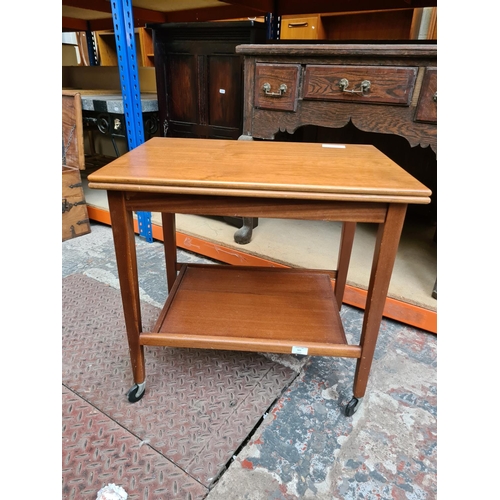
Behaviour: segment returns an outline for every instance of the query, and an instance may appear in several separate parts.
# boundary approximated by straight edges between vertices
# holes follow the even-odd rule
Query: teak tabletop
[[[281,197],[334,200],[394,202],[428,204],[431,191],[373,146],[308,143],[290,143],[286,142],[167,138],[157,138],[148,141],[89,176],[89,187],[98,189],[151,192],[166,192],[188,194],[218,194],[242,196]]]
[[[356,411],[366,389],[390,280],[408,203],[429,203],[431,191],[373,146],[361,145],[167,138],[153,138],[88,176],[90,187],[107,191],[134,384],[127,394],[129,402],[137,402],[145,393],[144,345],[334,356],[357,358],[352,400],[346,405],[345,414],[349,416]],[[177,264],[175,213],[249,217],[266,217],[342,221],[343,225],[336,270],[280,269],[230,266]],[[143,332],[133,216],[134,211],[161,212],[168,290],[168,297],[152,331]],[[378,224],[378,229],[359,345],[348,344],[339,313],[342,304],[357,221]]]

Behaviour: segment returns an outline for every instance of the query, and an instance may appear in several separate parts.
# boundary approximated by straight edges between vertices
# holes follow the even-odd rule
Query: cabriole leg
[[[235,242],[239,244],[246,244],[250,242],[252,237],[253,229],[253,218],[249,217],[243,217],[243,224],[241,228],[235,232],[234,237]]]

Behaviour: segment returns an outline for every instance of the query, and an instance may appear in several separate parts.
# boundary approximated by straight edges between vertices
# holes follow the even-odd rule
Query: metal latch
[[[85,200],[83,200],[73,203],[68,202],[67,199],[63,198],[62,201],[62,213],[64,213],[68,211],[70,211],[73,206],[84,205],[86,204]]]
[[[76,237],[76,233],[74,225],[72,225],[70,226],[71,238],[72,238]],[[76,222],[77,225],[87,224],[89,223],[89,219],[84,219]]]

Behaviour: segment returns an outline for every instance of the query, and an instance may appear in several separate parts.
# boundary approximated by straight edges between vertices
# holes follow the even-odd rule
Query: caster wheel
[[[129,402],[134,403],[138,401],[144,396],[145,392],[144,384],[138,385],[140,384],[135,384],[135,385],[131,387],[127,393],[127,398]]]
[[[353,397],[349,403],[347,405],[345,409],[345,416],[349,417],[354,415],[354,414],[358,409],[360,405],[361,401],[357,398]]]

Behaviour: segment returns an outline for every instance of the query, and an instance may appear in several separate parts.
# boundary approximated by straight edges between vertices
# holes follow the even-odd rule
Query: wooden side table
[[[144,345],[351,357],[357,359],[352,398],[344,411],[349,417],[356,411],[365,393],[387,293],[408,203],[428,203],[431,191],[372,146],[198,139],[153,138],[90,175],[88,187],[107,190],[134,384],[127,394],[130,402],[138,401],[145,393]],[[176,263],[175,213],[343,221],[343,228],[336,271],[183,264]],[[142,330],[133,217],[133,211],[161,211],[169,296],[153,330],[148,332]],[[352,246],[357,222],[378,224],[378,230],[360,343],[355,346],[347,342],[339,313],[344,291]]]

